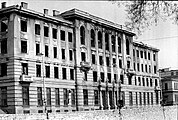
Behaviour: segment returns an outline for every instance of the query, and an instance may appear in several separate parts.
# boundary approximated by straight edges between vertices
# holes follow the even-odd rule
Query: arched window
[[[130,40],[126,39],[126,54],[129,55],[130,55],[130,50],[129,41]]]
[[[121,43],[121,39],[122,38],[118,37],[118,53],[121,53],[121,47],[122,49]]]
[[[99,30],[98,35],[98,48],[101,48],[102,50],[102,34]]]
[[[112,52],[115,52],[115,36],[113,35],[111,36],[112,48]]]
[[[95,47],[95,33],[93,29],[91,29],[91,47]]]
[[[80,29],[80,38],[81,44],[85,45],[85,30],[83,26],[81,26]]]
[[[108,33],[105,33],[105,44],[106,50],[109,50],[109,37]]]

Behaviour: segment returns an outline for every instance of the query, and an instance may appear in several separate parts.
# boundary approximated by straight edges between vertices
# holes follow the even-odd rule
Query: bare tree
[[[147,28],[154,24],[157,24],[160,19],[166,20],[167,18],[171,19],[176,23],[178,23],[178,2],[174,1],[156,0],[152,1],[146,0],[141,0],[125,1],[121,0],[121,1],[110,0],[110,1],[114,1],[116,3],[120,6],[120,5],[124,5],[126,9],[128,21],[125,23],[127,27],[131,28],[131,29],[140,34]]]

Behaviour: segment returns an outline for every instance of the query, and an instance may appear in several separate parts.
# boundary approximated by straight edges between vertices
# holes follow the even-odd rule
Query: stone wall
[[[75,112],[57,113],[50,113],[49,115],[49,119],[52,120],[177,120],[177,106],[167,106],[163,108],[164,107],[156,106],[149,106],[151,107],[147,107],[129,108],[125,108],[121,110],[121,114],[122,119],[118,119],[120,118],[119,112],[118,110],[114,110],[90,111]],[[6,115],[1,114],[0,116],[0,120],[43,120],[46,118],[46,114],[15,114],[4,114]]]

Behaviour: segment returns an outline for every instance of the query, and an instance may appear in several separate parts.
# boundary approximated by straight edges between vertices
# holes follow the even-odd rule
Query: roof
[[[139,47],[147,49],[152,50],[157,52],[160,51],[159,49],[151,46],[143,43],[144,42],[134,41],[133,40],[133,45]]]
[[[120,25],[116,23],[112,22],[102,18],[92,15],[84,11],[77,9],[72,9],[70,10],[69,10],[60,14],[61,16],[67,19],[78,18],[86,20],[91,22],[97,24],[112,28],[116,29],[125,33],[127,33],[133,36],[136,34],[132,32],[131,29],[122,25]]]

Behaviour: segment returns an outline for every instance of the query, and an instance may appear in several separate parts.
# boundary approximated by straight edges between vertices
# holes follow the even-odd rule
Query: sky
[[[125,12],[123,8],[118,6],[117,4],[110,1],[84,1],[80,0],[76,1],[68,0],[70,1],[53,0],[47,1],[49,0],[22,0],[24,1],[16,0],[0,0],[0,2],[7,2],[6,6],[15,5],[20,5],[21,2],[27,2],[28,4],[28,8],[43,13],[43,9],[49,9],[49,14],[52,15],[52,10],[57,10],[61,12],[61,13],[68,10],[75,8],[85,11],[91,14],[105,19],[122,25],[126,22],[126,16]],[[143,32],[141,36],[140,36],[136,39],[137,38],[133,39],[137,41],[142,41],[142,42],[150,45],[159,49],[160,49],[158,56],[159,68],[166,68],[177,69],[178,67],[178,46],[177,48],[178,42],[178,28],[176,24],[173,24],[173,22],[168,20],[169,21],[161,21],[156,25],[158,26],[153,26]]]

